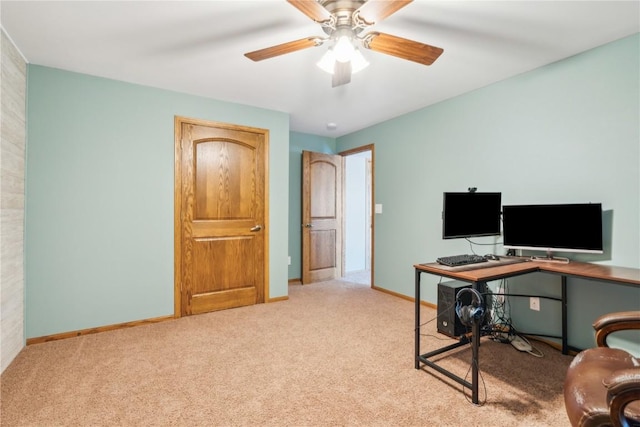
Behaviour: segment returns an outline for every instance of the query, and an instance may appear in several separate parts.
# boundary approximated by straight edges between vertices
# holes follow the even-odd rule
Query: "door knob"
[[[261,230],[262,228],[262,226],[260,225],[256,225],[249,230],[252,232],[257,232]]]

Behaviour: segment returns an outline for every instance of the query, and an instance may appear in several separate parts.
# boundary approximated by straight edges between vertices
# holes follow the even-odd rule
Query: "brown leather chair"
[[[590,427],[595,426],[640,426],[640,359],[621,349],[610,348],[607,343],[607,338],[612,332],[631,329],[640,329],[640,311],[627,311],[604,315],[598,318],[593,325],[595,330],[597,347],[582,351],[574,359],[568,369],[564,385],[565,407],[572,426]]]

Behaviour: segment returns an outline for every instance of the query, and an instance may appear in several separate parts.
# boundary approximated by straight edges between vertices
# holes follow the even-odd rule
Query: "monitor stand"
[[[554,257],[551,251],[547,249],[547,253],[546,257],[535,256],[531,256],[531,260],[534,261],[545,262],[560,263],[567,264],[570,262],[569,258],[561,257]]]

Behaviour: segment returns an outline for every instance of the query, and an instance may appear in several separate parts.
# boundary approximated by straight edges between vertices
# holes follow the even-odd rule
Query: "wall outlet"
[[[505,296],[503,295],[504,293],[504,289],[501,285],[497,290],[497,301],[502,304],[503,302],[504,304]]]
[[[288,265],[291,265],[291,256],[288,256]]]
[[[540,298],[536,297],[530,297],[530,309],[536,311],[540,311]]]

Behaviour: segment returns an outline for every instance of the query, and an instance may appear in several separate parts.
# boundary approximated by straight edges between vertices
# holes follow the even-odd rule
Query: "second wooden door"
[[[304,151],[302,155],[303,172],[302,198],[302,283],[306,284],[341,277],[342,269],[342,162],[342,156]]]

